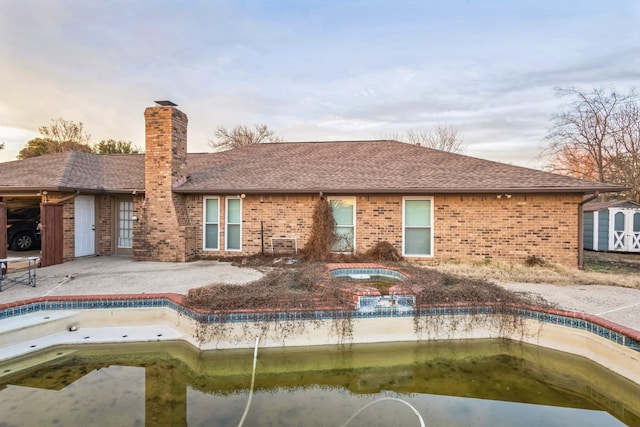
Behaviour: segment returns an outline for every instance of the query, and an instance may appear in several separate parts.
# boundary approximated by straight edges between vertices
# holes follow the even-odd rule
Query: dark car
[[[25,251],[38,248],[40,242],[40,233],[38,227],[40,220],[40,207],[25,207],[7,211],[7,245],[10,250],[21,251]]]

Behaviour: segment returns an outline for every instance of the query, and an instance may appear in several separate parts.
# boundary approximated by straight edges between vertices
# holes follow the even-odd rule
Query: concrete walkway
[[[36,288],[19,284],[3,283],[3,289],[0,293],[0,303],[5,303],[46,296],[163,293],[177,293],[186,295],[189,289],[205,286],[212,283],[243,284],[259,279],[263,274],[253,268],[243,268],[232,266],[230,262],[208,261],[198,261],[186,263],[144,262],[133,261],[130,257],[111,256],[107,257],[87,257],[57,265],[37,269]],[[14,266],[10,263],[8,276],[14,278],[23,275],[25,271],[16,271]]]
[[[507,283],[503,285],[508,290],[538,295],[562,309],[578,311],[597,316],[628,327],[640,331],[640,289],[600,285],[560,285],[529,283]]]

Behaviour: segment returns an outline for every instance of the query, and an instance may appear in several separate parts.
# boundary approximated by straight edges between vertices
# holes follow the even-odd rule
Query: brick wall
[[[373,195],[371,196],[360,196],[356,197],[356,253],[363,253],[374,246],[377,242],[388,241],[402,254],[402,196],[387,196]]]
[[[436,259],[475,261],[490,260],[523,263],[529,256],[536,256],[545,260],[576,267],[578,263],[578,206],[582,199],[582,195],[514,195],[510,198],[503,197],[499,199],[493,194],[488,195],[463,195],[437,196],[434,201],[434,246]]]
[[[261,220],[263,223],[265,253],[271,253],[271,238],[296,238],[299,250],[303,247],[310,235],[312,224],[313,211],[319,197],[315,195],[290,196],[286,195],[273,195],[269,196],[247,196],[243,201],[243,251],[249,253],[261,253]],[[275,240],[275,250],[287,251],[292,249],[292,241]]]
[[[97,215],[96,228],[96,244],[97,254],[103,256],[107,256],[112,254],[114,249],[113,242],[113,197],[106,195],[96,196],[96,211]]]
[[[425,260],[483,261],[488,260],[522,263],[531,255],[545,260],[576,267],[578,260],[578,204],[582,199],[581,195],[515,195],[498,199],[495,194],[483,195],[438,195],[433,197],[433,210],[434,256]],[[202,197],[192,197],[190,207],[192,211],[191,220],[196,231],[193,240],[200,256],[232,256],[256,254],[261,252],[260,227],[263,220],[265,252],[270,253],[270,237],[297,237],[299,249],[303,248],[311,230],[313,209],[318,199],[318,195],[275,195],[255,196],[249,195],[243,200],[242,235],[242,252],[202,251]],[[389,241],[402,253],[402,196],[390,195],[356,196],[356,252],[362,253],[381,241]],[[224,250],[224,197],[220,197],[220,246]]]

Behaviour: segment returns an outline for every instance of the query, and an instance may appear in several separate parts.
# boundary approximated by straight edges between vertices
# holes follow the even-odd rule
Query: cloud
[[[26,141],[34,138],[39,134],[18,128],[4,126],[0,126],[0,136],[1,134],[0,144],[4,144],[4,148],[0,150],[0,154],[4,157],[5,161],[14,160],[16,159],[19,152],[24,146]]]
[[[189,115],[189,149],[206,152],[206,142],[217,125],[264,123],[288,140],[365,139],[446,122],[459,127],[470,152],[520,161],[524,154],[533,158],[549,124],[549,117],[560,105],[553,92],[553,86],[612,87],[624,90],[636,83],[640,59],[637,54],[639,8],[636,1],[624,0],[603,8],[599,1],[587,0],[579,5],[548,0],[515,2],[454,0],[450,2],[327,1],[314,3],[291,1],[238,3],[226,1],[194,2],[187,7],[180,1],[155,2],[150,0],[97,2],[32,0],[25,2],[0,2],[0,23],[2,27],[0,81],[0,141],[9,139],[9,128],[21,131],[11,142],[23,146],[39,126],[56,117],[83,122],[95,141],[108,138],[125,139],[141,145],[144,138],[143,110],[157,99],[172,99]],[[0,151],[0,160],[8,160],[8,149]]]

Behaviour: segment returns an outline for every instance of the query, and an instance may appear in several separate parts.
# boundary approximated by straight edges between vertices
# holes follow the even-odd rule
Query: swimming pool
[[[505,340],[457,340],[389,344],[258,349],[254,384],[251,389],[253,351],[249,349],[199,352],[189,345],[172,342],[139,344],[66,346],[34,353],[21,369],[6,374],[7,364],[0,364],[0,414],[11,414],[11,422],[17,426],[38,425],[151,425],[237,426],[246,410],[245,426],[360,426],[419,425],[418,415],[430,426],[441,425],[598,426],[639,425],[640,387],[581,357]]]

